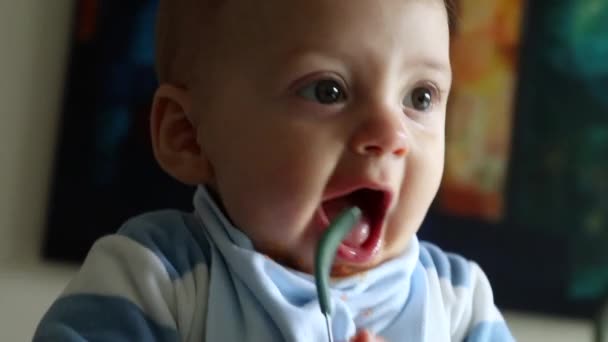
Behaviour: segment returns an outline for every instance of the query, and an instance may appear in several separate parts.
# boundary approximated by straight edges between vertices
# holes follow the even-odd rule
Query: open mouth
[[[324,200],[320,207],[319,212],[323,225],[327,228],[332,220],[344,210],[353,206],[358,207],[362,212],[362,216],[360,220],[339,246],[337,253],[338,258],[351,263],[365,263],[371,260],[379,250],[381,245],[382,230],[391,199],[390,193],[386,191],[367,188],[361,188],[351,192],[337,196]]]

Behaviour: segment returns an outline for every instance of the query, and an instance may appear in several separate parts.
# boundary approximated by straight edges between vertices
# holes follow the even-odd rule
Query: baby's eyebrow
[[[452,73],[452,69],[448,61],[444,62],[434,58],[419,57],[408,60],[405,64],[405,68],[409,69],[410,68],[417,68],[421,67],[427,69],[433,70],[446,76],[451,77]]]

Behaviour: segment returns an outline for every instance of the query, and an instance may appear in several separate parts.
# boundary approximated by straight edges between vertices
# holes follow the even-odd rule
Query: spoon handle
[[[315,280],[321,311],[325,316],[331,316],[331,310],[329,290],[329,279],[332,266],[335,256],[337,248],[346,236],[354,227],[356,223],[360,220],[362,213],[360,209],[356,207],[352,207],[345,210],[333,220],[329,227],[324,233],[317,247],[315,259]]]

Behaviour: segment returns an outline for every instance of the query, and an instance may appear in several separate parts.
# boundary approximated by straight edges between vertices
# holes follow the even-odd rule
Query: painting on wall
[[[460,0],[457,7],[459,18],[453,39],[452,54],[454,82],[446,129],[446,164],[445,177],[436,202],[421,233],[422,237],[438,242],[443,247],[459,252],[479,262],[493,283],[496,300],[501,307],[583,317],[596,317],[608,299],[608,132],[608,45],[608,1],[545,0],[529,2],[501,0],[486,1]]]
[[[606,92],[608,83],[608,2],[601,0],[576,1],[572,0],[541,1],[531,6],[531,14],[542,19],[530,22],[528,45],[535,48],[528,49],[522,71],[514,161],[518,167],[512,169],[510,196],[511,219],[514,225],[524,226],[541,234],[550,234],[566,241],[566,250],[553,252],[568,254],[565,291],[568,299],[584,301],[592,301],[608,294],[608,193],[608,99]]]
[[[48,227],[44,252],[48,258],[81,261],[95,240],[101,236],[116,231],[127,218],[152,209],[175,207],[189,210],[191,189],[176,183],[161,171],[153,158],[150,146],[148,117],[152,98],[157,85],[154,70],[154,45],[153,36],[156,1],[127,0],[77,0],[76,4],[61,130],[55,165],[55,172],[48,218]]]
[[[593,317],[608,297],[608,101],[608,39],[608,2],[601,0],[542,0],[531,2],[504,0],[457,0],[458,19],[453,31],[452,50],[454,81],[447,118],[445,179],[419,236],[479,262],[493,283],[496,301],[500,307],[580,317]],[[147,120],[155,87],[153,27],[156,0],[77,0],[59,144],[57,152],[44,255],[49,258],[81,262],[95,239],[115,231],[127,218],[146,211],[162,208],[191,209],[192,188],[177,184],[161,171],[151,154]]]
[[[453,73],[453,87],[450,96],[446,132],[446,162],[443,182],[438,198],[438,205],[445,211],[456,215],[469,216],[489,220],[500,220],[504,213],[504,192],[511,149],[512,128],[521,34],[523,7],[522,1],[504,0],[482,1],[462,0],[457,3],[457,21],[452,33],[451,54]]]

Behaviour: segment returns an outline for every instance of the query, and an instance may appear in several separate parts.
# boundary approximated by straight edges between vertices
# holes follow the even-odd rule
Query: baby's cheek
[[[417,229],[415,222],[418,222],[416,210],[406,201],[400,201],[394,209],[389,218],[386,224],[386,231],[383,243],[385,252],[387,253],[389,257],[399,254],[406,246],[411,237],[416,233]]]

